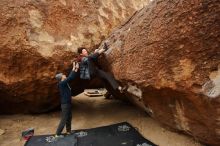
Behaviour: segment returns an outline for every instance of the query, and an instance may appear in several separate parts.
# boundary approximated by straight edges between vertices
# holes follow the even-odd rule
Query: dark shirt
[[[64,80],[59,82],[58,85],[60,93],[61,99],[61,104],[71,104],[71,94],[72,96],[71,92],[71,89],[68,83],[72,80],[74,80],[77,76],[77,72],[71,71],[68,77]]]
[[[95,74],[96,67],[95,63],[97,60],[99,56],[99,54],[97,53],[93,53],[95,54],[90,54],[90,55],[86,57],[82,57],[81,59],[80,66],[80,78],[83,79],[91,79]]]

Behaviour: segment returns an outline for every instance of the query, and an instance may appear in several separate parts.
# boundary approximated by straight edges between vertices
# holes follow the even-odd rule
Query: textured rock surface
[[[128,97],[133,97],[132,100],[146,110],[153,118],[157,119],[164,125],[191,135],[203,143],[207,143],[213,145],[220,145],[220,14],[220,1],[216,0],[211,0],[168,1],[164,0],[162,1],[155,1],[137,13],[128,21],[117,30],[111,34],[107,41],[111,44],[110,49],[106,54],[105,63],[110,65],[106,70],[111,71],[117,79],[124,85],[129,87],[127,93]]]
[[[68,68],[70,60],[73,58],[76,48],[80,46],[84,46],[92,48],[98,45],[103,38],[116,26],[133,14],[137,10],[147,3],[147,0],[106,0],[105,2],[101,0],[16,0],[1,0],[0,7],[0,37],[0,96],[0,113],[31,112],[41,112],[50,110],[59,104],[59,98],[57,92],[56,82],[54,78],[55,73],[59,71],[63,71]]]
[[[0,136],[4,134],[5,132],[5,130],[0,129]]]

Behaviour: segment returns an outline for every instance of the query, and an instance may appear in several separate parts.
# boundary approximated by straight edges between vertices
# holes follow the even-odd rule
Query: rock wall
[[[106,40],[110,45],[110,50],[106,53],[106,57],[102,60],[106,70],[113,73],[116,79],[120,81],[123,85],[128,87],[126,95],[131,100],[147,111],[151,116],[159,121],[164,125],[178,131],[182,131],[187,134],[191,135],[200,141],[212,145],[220,145],[220,16],[220,1],[216,0],[187,0],[189,1],[177,0],[170,1],[164,0],[155,0],[137,13],[129,20],[110,35]]]
[[[70,66],[70,61],[76,54],[77,47],[82,46],[93,48],[97,46],[112,30],[117,25],[118,25],[129,17],[137,10],[143,7],[147,2],[147,0],[108,0],[104,1],[100,0],[1,0],[0,7],[0,37],[1,35],[0,44],[0,113],[39,112],[47,111],[59,105],[59,96],[54,75],[58,72],[66,71]]]
[[[191,135],[202,142],[214,145],[220,145],[220,60],[220,16],[220,4],[218,0],[175,0],[171,1],[161,0],[155,0],[149,5],[137,12],[120,27],[113,32],[107,40],[110,45],[110,49],[101,63],[103,68],[112,73],[121,84],[128,87],[126,94],[127,98],[139,105],[154,118],[160,121],[164,125]],[[80,1],[68,0],[2,0],[0,4],[0,70],[0,113],[43,112],[50,110],[59,105],[59,97],[54,76],[59,71],[67,72],[70,65],[70,60],[75,56],[76,47],[83,46],[91,48],[95,47],[118,25],[147,3],[147,0],[108,0],[104,1],[98,0],[84,0]],[[75,93],[80,91],[77,86]],[[82,88],[86,87],[82,84]]]

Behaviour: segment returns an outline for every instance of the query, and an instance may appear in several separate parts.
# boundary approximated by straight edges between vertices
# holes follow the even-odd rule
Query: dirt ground
[[[138,128],[140,133],[146,138],[158,145],[163,146],[204,146],[191,138],[185,135],[169,131],[161,127],[158,122],[149,117],[147,114],[132,105],[121,101],[115,100],[107,100],[102,97],[87,97],[82,94],[73,98],[73,120],[72,125],[73,129],[81,129],[90,128],[107,125],[120,122],[126,121],[132,124],[133,126]],[[52,134],[55,132],[60,119],[60,111],[37,115],[0,115],[0,128],[6,132],[2,135],[0,135],[0,146],[23,146],[24,142],[21,138],[21,131],[31,127],[35,128],[35,135],[42,134]]]

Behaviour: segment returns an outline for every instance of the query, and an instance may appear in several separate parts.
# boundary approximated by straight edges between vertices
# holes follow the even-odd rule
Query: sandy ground
[[[73,118],[72,127],[75,129],[81,129],[90,128],[107,125],[120,122],[126,121],[132,124],[133,126],[138,128],[140,133],[146,138],[158,145],[163,146],[204,146],[199,143],[191,138],[185,135],[180,134],[169,131],[161,127],[158,122],[147,116],[147,114],[135,107],[127,103],[116,100],[107,100],[102,97],[87,97],[81,94],[73,99]],[[0,146],[23,146],[24,142],[21,138],[21,131],[31,127],[35,128],[35,135],[42,134],[51,134],[55,132],[60,119],[60,111],[50,113],[38,115],[0,115],[0,129],[6,130],[4,135],[0,135]]]

